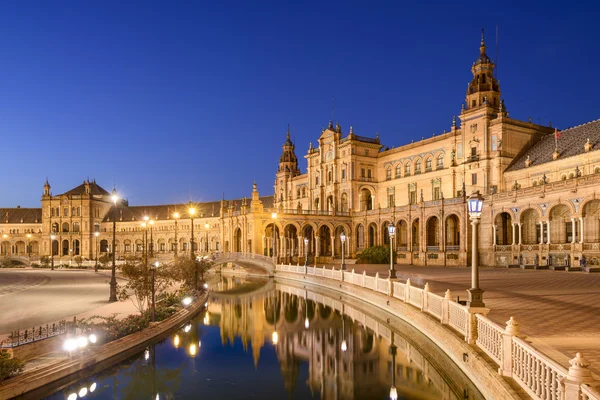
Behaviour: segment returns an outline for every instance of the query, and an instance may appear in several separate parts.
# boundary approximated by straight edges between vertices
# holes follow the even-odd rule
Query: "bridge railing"
[[[344,271],[324,267],[309,267],[289,265],[276,265],[276,271],[315,276],[325,280],[341,281],[353,285],[397,299],[411,305],[435,318],[458,333],[464,340],[485,352],[498,367],[498,372],[503,376],[511,378],[535,400],[600,400],[600,393],[596,389],[597,382],[593,380],[588,368],[588,364],[579,352],[570,362],[571,368],[565,368],[521,338],[519,324],[511,317],[504,327],[491,321],[483,314],[456,301],[448,289],[443,297],[430,292],[428,283],[422,288],[413,285],[408,278],[405,283],[395,279],[380,278],[378,273],[374,277],[352,271]],[[387,299],[381,304],[390,304]]]
[[[262,261],[273,265],[273,258],[271,257],[249,252],[224,252],[222,253],[215,253],[213,256],[213,260],[226,259],[235,259],[235,260],[244,258],[245,259],[261,260]]]

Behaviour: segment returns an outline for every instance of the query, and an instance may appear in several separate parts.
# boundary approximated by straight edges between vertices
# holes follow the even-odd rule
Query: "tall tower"
[[[500,94],[501,96],[499,81],[493,75],[495,65],[486,54],[486,47],[484,39],[484,31],[482,30],[480,49],[480,55],[473,64],[471,69],[473,76],[472,81],[468,84],[468,88],[466,98],[466,109],[474,109],[485,106],[497,109],[500,105]]]
[[[295,147],[290,138],[290,131],[288,125],[286,140],[282,148],[283,151],[279,161],[279,167],[276,175],[275,188],[275,205],[284,205],[284,208],[291,208],[292,193],[291,182],[291,178],[301,174],[298,168],[298,160],[294,151]]]
[[[50,196],[50,191],[51,187],[48,181],[48,178],[46,178],[46,180],[43,188],[44,188],[43,196]]]

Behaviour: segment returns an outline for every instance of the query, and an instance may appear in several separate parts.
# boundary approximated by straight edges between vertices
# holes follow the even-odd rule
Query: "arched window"
[[[426,171],[428,172],[432,171],[432,158],[430,157],[426,159]]]
[[[417,160],[415,164],[415,175],[421,173],[421,160]]]
[[[328,173],[328,181],[330,184],[333,180],[332,177],[333,175],[331,169]]]
[[[73,225],[73,232],[79,232],[80,230],[80,226],[79,222],[74,222]]]
[[[69,232],[69,224],[66,222],[65,221],[62,225],[62,232]]]
[[[306,189],[304,186],[302,189],[302,197],[305,198],[306,196]]]
[[[297,198],[300,198],[301,193],[299,187],[297,190]]]
[[[389,180],[391,179],[392,175],[392,169],[390,165],[386,170],[386,179]]]
[[[408,161],[405,165],[405,176],[410,176],[411,172],[410,164]]]
[[[437,159],[437,169],[443,169],[444,167],[444,165],[443,154],[440,154]]]
[[[59,229],[59,227],[58,222],[57,224],[56,222],[52,224],[52,231],[53,233],[57,233]]]
[[[397,178],[401,176],[401,165],[399,163],[396,167],[395,172],[396,179]]]

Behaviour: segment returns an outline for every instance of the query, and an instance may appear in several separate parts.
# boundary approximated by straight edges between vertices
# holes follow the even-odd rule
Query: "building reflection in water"
[[[208,308],[204,316],[204,324],[219,325],[222,345],[233,344],[236,337],[240,337],[244,350],[252,349],[255,368],[259,363],[261,350],[270,339],[275,348],[286,390],[292,397],[298,383],[300,362],[307,362],[309,373],[307,384],[313,394],[323,399],[421,398],[428,399],[480,398],[475,388],[449,359],[431,342],[413,329],[400,333],[391,331],[388,325],[380,322],[359,310],[332,298],[312,293],[302,288],[270,282],[259,285],[238,278],[221,277],[212,287],[220,292],[212,292]],[[424,356],[423,350],[431,352]]]

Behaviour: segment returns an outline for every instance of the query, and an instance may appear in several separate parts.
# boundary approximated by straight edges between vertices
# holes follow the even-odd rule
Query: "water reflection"
[[[211,295],[206,310],[165,340],[150,346],[139,355],[53,394],[48,398],[74,400],[82,397],[98,399],[146,399],[199,398],[256,398],[387,399],[468,399],[482,398],[470,382],[435,345],[409,326],[399,332],[391,330],[381,311],[364,304],[347,304],[340,301],[339,293],[316,293],[288,284],[233,278],[220,278],[211,283]]]

